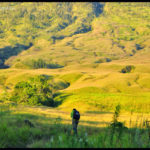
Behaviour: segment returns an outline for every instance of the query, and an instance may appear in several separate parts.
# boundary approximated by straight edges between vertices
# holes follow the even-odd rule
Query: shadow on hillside
[[[5,59],[6,60],[12,56],[16,56],[17,55],[24,50],[26,50],[32,46],[34,44],[30,43],[29,44],[29,45],[16,44],[16,46],[15,47],[9,46],[3,47],[5,48],[0,48],[0,69],[10,68],[8,67],[10,66],[3,64],[5,63]]]
[[[91,114],[114,114],[114,112],[110,112],[100,111],[86,111],[86,113]]]
[[[105,3],[93,2],[93,7],[95,16],[97,17],[103,12],[104,4]],[[91,26],[87,26],[83,24],[82,25],[82,26],[69,36],[72,36],[76,34],[79,34],[88,32],[92,30],[92,27]],[[56,40],[61,40],[65,38],[66,37],[68,36],[64,36],[62,35],[60,36],[53,36],[51,37],[53,41],[53,44],[57,43],[56,42]],[[64,29],[63,25],[61,28],[62,29]],[[77,50],[79,49],[75,48],[73,49]]]
[[[7,123],[9,126],[13,126],[21,128],[22,127],[29,126],[25,124],[24,120],[28,120],[33,124],[35,128],[37,128],[41,129],[42,127],[46,128],[44,127],[50,128],[51,125],[55,126],[53,127],[57,127],[57,125],[60,125],[66,132],[66,130],[71,131],[72,127],[72,122],[71,118],[69,119],[63,119],[60,117],[55,117],[57,116],[51,117],[48,116],[48,117],[43,114],[44,115],[34,115],[29,113],[25,113],[11,114],[11,112],[7,112],[9,111],[5,112],[5,115],[1,116],[1,121],[7,121]],[[86,132],[88,132],[92,130],[96,130],[94,131],[100,130],[105,128],[107,127],[97,127],[91,126],[92,124],[95,125],[98,123],[99,124],[106,124],[106,122],[102,122],[88,121],[82,121],[82,119],[79,123],[78,127],[79,131],[86,130]],[[62,121],[67,121],[67,123],[66,124],[62,124]],[[83,122],[87,124],[86,125],[82,125]],[[50,115],[52,115],[51,113]],[[66,127],[68,128],[65,128]],[[63,133],[63,130],[62,131]]]
[[[68,94],[66,94],[58,92],[59,93],[55,93],[53,97],[54,97],[54,107],[57,107],[62,104],[65,99],[66,101],[66,97],[67,98],[72,95],[67,93]]]
[[[70,121],[66,124],[62,124],[62,121],[66,120],[59,117],[55,117],[57,116],[51,117],[53,115],[52,113],[50,117],[45,116],[44,114],[38,115],[27,113],[22,113],[14,114],[16,113],[11,113],[7,111],[5,114],[1,116],[1,122],[3,127],[3,123],[5,123],[9,129],[8,131],[14,130],[15,135],[19,129],[26,129],[25,132],[26,130],[25,134],[29,133],[34,137],[32,137],[35,141],[38,140],[45,139],[49,138],[50,135],[57,136],[61,135],[62,133],[68,135],[68,136],[72,136],[72,120],[70,119],[67,120]],[[78,126],[78,136],[81,137],[85,137],[86,135],[91,136],[89,135],[94,135],[94,136],[99,134],[100,135],[110,136],[112,133],[112,129],[108,128],[109,123],[106,127],[103,127],[91,126],[90,122],[89,125],[82,125],[81,122],[83,122],[81,118],[81,120]],[[127,134],[128,132],[131,136],[131,133],[133,136],[140,132],[141,136],[144,132],[148,133],[147,129],[141,129],[137,127],[133,128],[128,128],[125,130],[122,131]],[[25,124],[25,119],[29,120],[34,126],[35,127],[31,127],[27,124]],[[118,133],[120,132],[118,129],[114,131]],[[0,132],[4,132],[2,129],[4,128],[1,128]],[[25,145],[26,147],[26,143],[22,143]],[[25,127],[30,127],[28,128],[24,128]],[[101,124],[104,122],[100,122]],[[17,127],[17,131],[15,130]],[[148,134],[145,135],[148,136]],[[33,129],[28,129],[31,128]]]
[[[43,131],[43,136],[45,136],[50,133],[52,132],[55,134],[60,134],[62,133],[71,134],[72,126],[72,120],[70,119],[62,119],[61,117],[57,117],[55,116],[54,118],[50,117],[47,117],[43,115],[34,115],[29,113],[11,114],[8,111],[6,116],[6,113],[5,116],[1,117],[1,120],[3,123],[4,119],[8,126],[12,127],[14,126],[20,128],[27,126],[29,125],[25,124],[24,120],[28,120],[33,124],[35,129],[39,129]],[[104,127],[93,126],[95,125],[98,123],[99,124],[106,124],[106,122],[101,122],[87,121],[83,121],[81,120],[78,125],[78,131],[80,134],[87,133],[89,134],[87,135],[91,135],[103,132],[104,130],[108,130],[109,123]],[[141,129],[137,127],[132,127],[134,128],[129,128],[125,131],[128,132],[132,132],[137,130],[138,129],[142,131],[140,132],[144,132],[145,130],[146,129]],[[62,121],[69,121],[65,124],[63,124]],[[80,124],[83,122],[87,123],[86,125]],[[92,127],[91,125],[92,123],[93,125]]]
[[[101,121],[87,121],[81,120],[80,123],[86,123],[90,125],[103,125],[101,124],[106,125],[107,123],[107,125],[111,124],[109,122]]]
[[[18,127],[24,126],[25,125],[24,120],[28,120],[32,122],[35,126],[35,127],[39,127],[41,123],[42,124],[48,124],[46,123],[53,124],[61,124],[62,122],[62,121],[71,126],[72,122],[72,120],[70,116],[70,113],[65,113],[61,111],[57,112],[57,110],[55,111],[50,109],[50,111],[46,110],[46,113],[42,114],[34,114],[34,111],[32,114],[29,112],[19,112],[15,113],[15,111],[11,110],[7,107],[0,107],[0,115],[1,121],[6,120],[10,126],[14,124]],[[106,125],[106,126],[109,125],[109,122],[102,121],[98,121],[82,120],[82,114],[80,119],[79,124],[80,127],[85,126],[89,126]],[[65,114],[66,118],[63,118]],[[58,113],[58,115],[55,114]]]
[[[96,17],[97,17],[103,12],[104,4],[105,3],[93,2],[94,14],[95,12]]]

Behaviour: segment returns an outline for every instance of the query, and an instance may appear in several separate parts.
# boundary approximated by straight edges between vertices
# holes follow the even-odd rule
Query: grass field
[[[71,84],[66,88],[58,91],[62,93],[56,97],[56,101],[61,101],[61,105],[57,107],[65,111],[71,111],[73,107],[81,108],[79,109],[84,111],[91,110],[91,111],[95,110],[102,111],[110,111],[114,110],[115,106],[120,103],[122,106],[122,111],[126,112],[130,112],[133,110],[137,112],[149,113],[150,103],[149,97],[150,97],[149,93],[150,83],[150,73],[149,62],[138,64],[132,63],[133,59],[132,57],[131,64],[129,58],[127,62],[123,60],[121,61],[119,60],[115,62],[106,63],[100,64],[95,66],[90,64],[84,65],[73,65],[69,67],[57,69],[29,69],[31,70],[25,69],[7,69],[1,70],[1,78],[0,82],[2,91],[10,91],[16,83],[20,81],[27,80],[31,77],[42,74],[53,76],[54,80],[58,85],[67,82]],[[123,67],[130,64],[135,65],[135,69],[130,73],[124,73],[126,74],[120,72]]]
[[[1,125],[0,123],[1,136],[0,134],[1,139],[0,144],[1,148],[9,147],[13,148],[17,147],[34,148],[41,148],[60,147],[65,148],[90,147],[117,148],[123,148],[127,147],[134,148],[140,147],[147,148],[150,146],[148,136],[149,132],[149,128],[143,124],[150,116],[142,114],[135,113],[120,114],[119,121],[123,122],[128,127],[127,131],[112,130],[108,127],[112,121],[113,112],[105,112],[97,111],[82,113],[81,111],[81,119],[78,126],[78,136],[74,137],[72,134],[72,128],[71,123],[70,112],[67,112],[60,110],[52,108],[41,106],[36,107],[36,106],[15,105],[12,103],[7,104],[1,104],[0,107]],[[24,123],[25,118],[31,121],[34,126],[33,129]]]

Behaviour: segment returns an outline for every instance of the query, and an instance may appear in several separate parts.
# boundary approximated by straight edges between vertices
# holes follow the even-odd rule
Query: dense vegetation
[[[20,44],[22,45],[31,43],[36,44],[37,40],[42,38],[47,40],[50,42],[55,43],[55,40],[60,39],[62,39],[67,36],[73,36],[71,35],[87,32],[91,30],[91,22],[94,17],[94,15],[98,15],[98,14],[100,10],[96,11],[97,8],[102,7],[102,5],[97,3],[80,3],[76,4],[70,3],[60,3],[62,2],[54,3],[21,3],[17,2],[19,3],[5,3],[1,4],[2,9],[0,12],[1,19],[0,24],[1,24],[0,29],[0,38],[4,40],[1,43],[1,48],[7,42],[12,47],[19,53],[20,51],[15,48],[16,45]],[[16,53],[8,52],[5,51],[9,56],[16,55]],[[0,59],[4,59],[2,58],[5,57],[5,54],[2,54]],[[88,13],[86,12],[88,7]],[[9,50],[13,51],[15,50],[11,49]],[[82,13],[82,16],[79,14]]]
[[[27,78],[29,79],[25,81],[23,80],[18,82],[12,87],[12,91],[11,92],[5,91],[0,97],[0,101],[3,101],[5,104],[5,101],[11,101],[15,103],[16,104],[20,104],[35,105],[39,106],[42,105],[54,107],[58,105],[61,101],[60,99],[59,102],[55,101],[54,98],[61,94],[57,91],[67,88],[69,85],[69,83],[64,81],[59,80],[56,82],[54,81],[53,76],[43,75],[38,75],[36,76]]]
[[[91,63],[95,62],[95,59],[99,61],[103,56],[112,60],[133,56],[141,51],[146,51],[149,45],[148,41],[150,32],[149,25],[149,11],[150,3],[123,3],[125,2],[117,3],[101,3],[97,2],[89,3],[67,3],[58,2],[56,3],[20,3],[22,2],[15,3],[11,3],[2,3],[0,14],[1,19],[0,24],[1,49],[0,50],[1,54],[0,59],[1,69],[4,65],[20,68],[26,68],[23,62],[30,60],[31,56],[41,59],[42,58],[48,64],[58,64],[61,66],[66,66],[74,62],[77,63],[84,63],[88,61]],[[26,46],[31,45],[28,47],[19,47],[16,45],[22,45]],[[21,53],[21,54],[14,57],[10,57]],[[21,51],[27,49],[26,53]],[[92,58],[89,61],[88,57]]]
[[[39,76],[34,78],[33,78],[28,81],[30,82],[24,81],[20,82],[16,84],[10,98],[10,100],[18,103],[24,103],[32,105],[41,105],[54,106],[53,93],[54,95],[52,85],[48,84],[47,82],[48,78],[45,76]]]

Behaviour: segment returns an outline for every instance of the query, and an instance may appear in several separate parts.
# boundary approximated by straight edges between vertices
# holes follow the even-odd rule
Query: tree
[[[10,100],[14,101],[18,103],[24,103],[32,105],[39,105],[54,106],[54,103],[52,90],[52,86],[48,84],[48,80],[47,76],[41,75],[30,79],[29,81],[24,81],[18,82],[15,86],[11,96]]]

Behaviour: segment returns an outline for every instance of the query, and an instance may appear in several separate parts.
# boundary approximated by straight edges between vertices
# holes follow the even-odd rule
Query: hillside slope
[[[149,24],[150,20],[149,13],[150,3],[109,3],[110,2],[102,3],[95,2],[91,3],[67,3],[69,2],[63,3],[60,2],[56,3],[23,3],[3,3],[2,5],[5,10],[0,12],[1,20],[1,30],[0,35],[1,39],[1,50],[0,63],[2,67],[4,63],[9,66],[20,68],[33,68],[32,59],[36,60],[41,57],[45,63],[52,64],[58,64],[65,66],[72,64],[79,64],[101,62],[101,58],[109,62],[109,61],[126,57],[132,57],[137,53],[146,51],[146,55],[149,54],[149,46],[150,48],[149,39],[150,31]],[[8,56],[6,58],[6,52]]]
[[[2,3],[4,11],[0,11],[1,20],[0,45],[0,67],[4,69],[0,69],[0,101],[4,101],[7,103],[9,93],[13,90],[15,85],[21,81],[28,81],[30,77],[34,77],[38,75],[45,75],[52,76],[59,89],[58,94],[53,98],[59,103],[58,108],[66,111],[70,111],[75,107],[81,111],[113,111],[117,104],[120,103],[122,107],[122,111],[127,111],[144,112],[149,113],[150,107],[150,58],[150,30],[149,26],[150,20],[149,13],[150,3],[62,3]],[[124,73],[125,68],[129,66],[132,67],[132,72]]]

